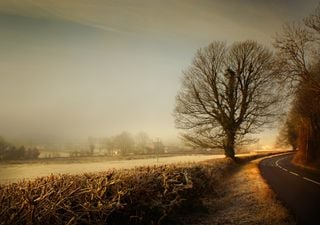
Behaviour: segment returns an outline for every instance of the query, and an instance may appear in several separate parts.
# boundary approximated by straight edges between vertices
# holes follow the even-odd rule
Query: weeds
[[[201,197],[206,194],[214,192],[216,183],[227,169],[235,163],[228,159],[221,159],[199,164],[184,164],[148,167],[143,167],[127,170],[109,171],[97,173],[88,173],[80,175],[53,175],[39,178],[33,181],[24,181],[0,186],[0,200],[1,204],[0,213],[0,224],[126,224],[162,224],[175,214],[187,210],[201,206]]]

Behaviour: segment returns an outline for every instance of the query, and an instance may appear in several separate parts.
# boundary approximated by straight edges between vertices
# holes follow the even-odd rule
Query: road
[[[279,200],[291,211],[299,225],[320,225],[320,176],[315,173],[302,169],[292,164],[291,161],[293,157],[293,154],[284,154],[286,155],[275,156],[262,160],[259,165],[260,170],[262,175],[266,180],[276,194]]]

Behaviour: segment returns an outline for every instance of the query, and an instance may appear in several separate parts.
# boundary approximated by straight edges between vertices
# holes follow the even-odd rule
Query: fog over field
[[[158,137],[165,141],[176,141],[178,132],[175,128],[172,113],[183,70],[188,68],[196,50],[214,40],[231,41],[254,39],[271,47],[272,35],[280,30],[283,23],[294,20],[300,20],[316,6],[317,1],[291,1],[287,0],[275,1],[221,1],[104,1],[100,0],[90,1],[44,1],[22,0],[20,1],[0,1],[0,64],[1,68],[0,97],[1,106],[0,115],[0,135],[10,140],[48,140],[63,141],[71,139],[81,140],[90,137],[101,137],[113,135],[126,130],[133,133],[144,131],[153,137]],[[261,145],[272,145],[276,130],[263,132]]]

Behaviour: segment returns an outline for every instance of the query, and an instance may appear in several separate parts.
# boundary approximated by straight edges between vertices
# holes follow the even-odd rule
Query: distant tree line
[[[27,148],[23,146],[17,147],[3,139],[4,138],[0,137],[0,160],[19,160],[32,159],[36,159],[39,157],[40,153],[38,149],[36,148]]]
[[[154,140],[148,136],[148,134],[144,132],[140,132],[135,135],[125,131],[114,136],[97,139],[93,138],[89,138],[87,147],[85,149],[72,151],[70,154],[70,157],[75,157],[92,156],[96,152],[102,153],[105,155],[117,155],[140,154],[146,154],[165,153],[165,147],[160,139]]]
[[[153,140],[149,137],[147,133],[143,132],[139,132],[138,134],[134,135],[128,132],[124,132],[112,137],[108,137],[102,140],[101,147],[105,149],[107,155],[112,155],[117,154],[121,155],[134,154],[138,154],[159,153],[164,153],[165,147],[160,139]]]
[[[93,156],[94,152],[93,149],[89,148],[88,150],[77,150],[70,152],[69,156],[72,157],[80,157],[89,156]]]
[[[302,163],[318,163],[320,166],[320,41],[320,4],[315,11],[303,20],[303,23],[294,23],[285,25],[283,29],[282,33],[278,34],[275,40],[274,45],[277,51],[277,74],[284,87],[283,90],[288,90],[286,95],[293,99],[290,110],[281,130],[278,138],[278,142],[291,145],[293,149],[298,149],[295,160]]]

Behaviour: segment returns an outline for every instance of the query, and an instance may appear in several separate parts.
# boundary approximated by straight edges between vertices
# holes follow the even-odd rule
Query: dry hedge
[[[201,197],[206,194],[214,192],[216,183],[227,170],[235,164],[231,159],[219,159],[196,164],[183,164],[136,168],[128,170],[112,170],[96,173],[88,173],[80,175],[54,175],[38,178],[32,181],[24,181],[0,186],[0,224],[123,224],[163,224],[176,214],[201,207]]]

